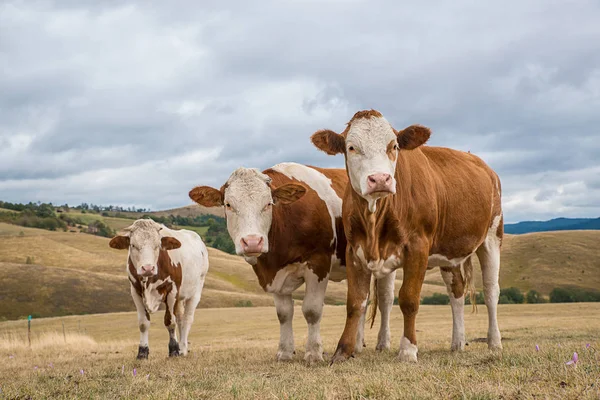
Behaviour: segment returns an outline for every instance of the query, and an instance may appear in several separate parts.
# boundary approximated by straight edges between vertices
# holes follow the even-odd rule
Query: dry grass
[[[402,325],[400,310],[394,309],[392,323],[394,350],[382,353],[375,352],[376,330],[367,330],[367,348],[356,358],[344,364],[330,367],[325,363],[308,368],[302,360],[306,329],[299,306],[295,309],[296,360],[288,363],[274,362],[278,338],[278,322],[273,308],[198,310],[190,341],[192,352],[187,358],[167,359],[167,333],[160,322],[154,322],[150,334],[150,360],[141,362],[135,360],[138,338],[136,316],[132,313],[111,314],[38,320],[33,320],[34,348],[30,350],[23,346],[26,321],[0,323],[0,386],[5,398],[76,398],[287,398],[355,398],[479,398],[522,398],[591,399],[600,397],[600,318],[600,304],[500,305],[499,320],[505,340],[503,353],[489,353],[486,345],[472,340],[484,336],[488,325],[484,306],[479,313],[466,315],[467,336],[471,343],[463,354],[449,353],[451,326],[450,308],[442,306],[422,306],[418,318],[420,361],[415,365],[402,364],[395,359]],[[326,306],[322,328],[325,351],[331,354],[343,327],[345,307]],[[576,368],[565,366],[575,350],[581,358]],[[62,336],[62,321],[68,334],[66,346]]]

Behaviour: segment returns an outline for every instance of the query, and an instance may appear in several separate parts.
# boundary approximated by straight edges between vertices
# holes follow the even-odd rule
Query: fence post
[[[31,348],[31,323],[32,317],[30,314],[28,317],[28,335],[27,333],[29,348]]]
[[[66,337],[65,328],[64,321],[61,321],[62,323],[63,337],[65,345],[66,343]]]

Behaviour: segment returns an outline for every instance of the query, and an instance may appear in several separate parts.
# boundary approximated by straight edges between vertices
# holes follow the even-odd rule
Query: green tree
[[[509,303],[500,303],[503,304],[523,304],[524,302],[524,297],[523,293],[517,288],[515,287],[511,287],[509,288],[501,289],[500,293],[500,297],[504,296],[508,299]]]
[[[447,294],[434,293],[433,295],[428,297],[424,297],[421,302],[421,304],[426,305],[445,305],[449,304],[450,300]]]

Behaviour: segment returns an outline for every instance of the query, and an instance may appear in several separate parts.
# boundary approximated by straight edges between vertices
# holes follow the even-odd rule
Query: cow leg
[[[274,294],[274,300],[278,318],[280,323],[280,340],[277,355],[277,361],[284,361],[293,359],[294,349],[294,341],[292,325],[294,310],[294,303],[291,294],[286,295]]]
[[[477,249],[477,255],[480,261],[483,279],[484,299],[488,314],[488,333],[487,340],[489,349],[502,349],[501,336],[498,326],[497,319],[497,306],[500,292],[499,283],[500,251],[500,244],[499,240],[490,240],[489,238]]]
[[[178,319],[178,326],[180,326],[180,337],[179,335],[180,343],[180,353],[185,356],[188,354],[188,338],[191,327],[194,321],[195,311],[200,300],[200,295],[191,299],[185,300],[185,307],[182,319]]]
[[[175,309],[179,307],[179,305],[175,304],[179,301],[176,298],[176,290],[171,290],[167,295],[166,302],[166,307],[164,319],[164,323],[169,333],[169,357],[174,357],[180,355],[180,350],[176,334],[176,329],[177,323],[175,315]]]
[[[367,307],[365,307],[360,318],[357,331],[354,354],[355,353],[356,354],[361,353],[364,347],[366,347],[364,336],[364,329],[366,317],[367,309]]]
[[[462,276],[460,267],[449,268],[441,267],[440,270],[442,277],[446,285],[448,296],[449,296],[453,319],[453,325],[451,351],[460,351],[464,350],[465,342],[464,313],[464,281]]]
[[[185,325],[185,311],[186,309],[185,304],[188,302],[180,300],[176,302],[174,313],[176,317],[177,333],[179,338],[180,352],[183,355],[183,348],[188,348],[185,346],[183,346],[183,339],[184,334],[183,330]]]
[[[358,266],[353,262],[353,256],[352,251],[348,245],[346,261],[348,287],[347,296],[347,315],[345,327],[341,337],[338,343],[336,351],[332,359],[331,363],[340,362],[345,360],[352,356],[355,351],[358,332],[361,318],[363,318],[366,308],[369,293],[370,277],[370,272]]]
[[[390,349],[391,332],[390,331],[390,316],[394,300],[394,287],[396,275],[396,271],[393,271],[388,275],[376,281],[377,286],[378,306],[380,313],[381,322],[378,337],[378,341],[376,346],[376,350]]]
[[[306,351],[304,359],[307,363],[311,364],[315,362],[323,361],[323,350],[320,332],[320,326],[326,290],[328,283],[328,277],[321,279],[311,270],[307,269],[305,276],[306,289],[304,299],[302,306],[302,311],[308,325],[308,336],[306,344]]]
[[[420,249],[411,249],[407,252],[403,268],[404,272],[403,281],[399,294],[399,304],[403,314],[404,320],[404,334],[400,343],[399,360],[406,362],[417,362],[417,354],[418,352],[416,334],[416,317],[419,309],[420,297],[422,287],[428,262],[428,251]]]
[[[134,287],[131,285],[131,293],[134,303],[136,307],[138,318],[138,322],[140,333],[140,341],[138,351],[137,359],[147,359],[149,355],[149,350],[148,333],[150,326],[150,320],[149,315],[144,306],[142,297],[138,295]]]

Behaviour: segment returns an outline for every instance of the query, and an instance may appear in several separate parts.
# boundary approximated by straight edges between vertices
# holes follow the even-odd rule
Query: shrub
[[[476,299],[476,304],[480,305],[485,304],[485,301],[483,292],[478,292],[475,297]],[[471,303],[470,295],[467,293],[465,295],[465,303],[466,305],[470,305]]]
[[[505,296],[508,300],[508,302],[500,302],[500,304],[523,304],[524,302],[524,296],[523,294],[518,288],[514,287],[509,287],[511,288],[501,289],[500,293],[500,297]]]
[[[583,302],[600,302],[600,292],[596,291],[587,291],[582,289],[574,288],[569,288],[564,287],[553,289],[550,294],[550,302],[553,303]]]
[[[528,304],[532,304],[545,303],[546,301],[541,295],[540,293],[534,290],[529,290],[531,291],[528,291],[526,296],[526,300]]]
[[[438,293],[434,293],[433,295],[428,297],[424,297],[421,302],[421,304],[426,305],[445,305],[449,304],[450,300],[448,296],[448,295]]]
[[[33,264],[34,264],[35,260],[34,258],[35,257],[27,256],[26,260],[26,264],[30,265]]]
[[[513,300],[506,295],[504,294],[505,295],[500,295],[499,298],[498,304],[515,304]]]
[[[253,303],[249,300],[240,300],[235,303],[235,307],[253,307]]]

